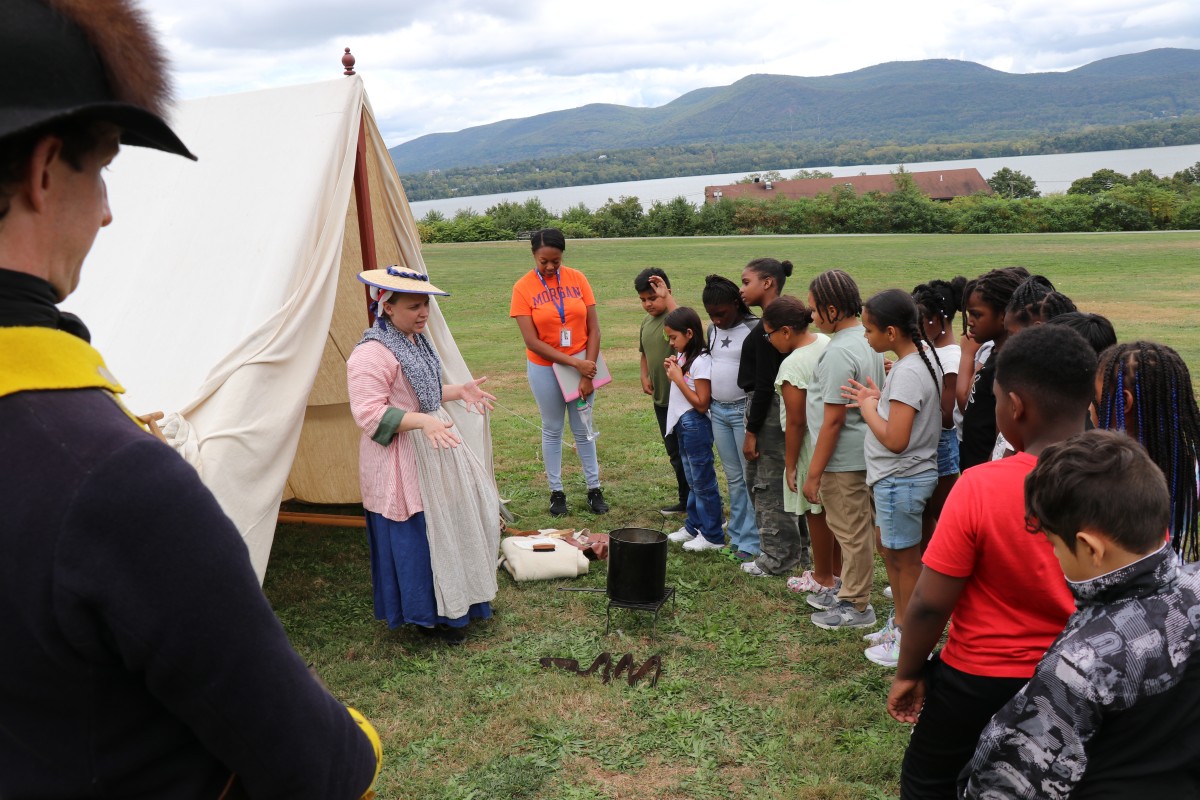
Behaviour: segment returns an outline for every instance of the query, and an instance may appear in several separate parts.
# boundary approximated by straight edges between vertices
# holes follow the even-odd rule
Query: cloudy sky
[[[351,47],[389,147],[422,135],[594,103],[657,107],[692,89],[728,84],[753,72],[814,76],[846,72],[887,61],[945,58],[968,60],[1013,73],[1066,70],[1106,57],[1161,47],[1200,48],[1200,4],[1194,0],[864,0],[818,3],[793,0],[641,0],[609,0],[588,3],[570,0],[141,0],[167,41],[181,98],[188,98],[337,78],[343,47]]]

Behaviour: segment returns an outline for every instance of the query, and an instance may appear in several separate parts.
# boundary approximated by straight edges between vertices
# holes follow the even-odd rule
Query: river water
[[[1182,146],[1061,154],[907,163],[903,167],[911,172],[976,167],[986,180],[1002,167],[1018,170],[1034,179],[1043,194],[1064,193],[1073,181],[1105,167],[1126,175],[1147,168],[1163,178],[1200,162],[1200,144]],[[667,202],[681,195],[695,205],[704,203],[704,186],[730,184],[746,176],[746,172],[600,184],[422,201],[410,204],[417,220],[433,209],[450,218],[461,209],[471,209],[480,213],[504,200],[521,203],[532,197],[538,197],[547,209],[556,214],[581,203],[594,211],[610,199],[635,196],[648,208],[654,201]],[[896,171],[898,164],[834,166],[817,168],[839,177]],[[761,170],[776,169],[786,178],[796,173],[797,167],[768,167]]]

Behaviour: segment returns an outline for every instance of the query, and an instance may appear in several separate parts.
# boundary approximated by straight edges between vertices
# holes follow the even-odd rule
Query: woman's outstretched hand
[[[462,385],[460,398],[469,410],[481,414],[491,410],[497,397],[481,389],[481,384],[488,380],[487,375],[467,382]]]

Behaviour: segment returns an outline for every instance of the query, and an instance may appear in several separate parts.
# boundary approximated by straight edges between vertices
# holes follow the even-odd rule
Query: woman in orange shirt
[[[593,292],[584,274],[561,264],[566,245],[562,230],[551,228],[537,231],[530,237],[535,268],[518,280],[513,288],[510,315],[516,320],[526,347],[528,379],[541,415],[543,458],[550,487],[550,513],[555,516],[567,515],[568,509],[561,474],[564,412],[569,419],[588,487],[587,503],[593,513],[602,514],[610,510],[601,492],[596,445],[574,402],[566,403],[552,365],[561,364],[579,370],[579,395],[590,407],[594,401],[593,379],[596,375],[600,344],[600,331]]]

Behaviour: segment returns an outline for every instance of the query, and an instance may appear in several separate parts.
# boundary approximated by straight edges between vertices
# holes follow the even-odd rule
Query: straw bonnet
[[[151,26],[130,0],[4,0],[0,5],[0,139],[37,130],[42,126],[71,119],[94,119],[112,122],[122,129],[121,142],[195,158],[162,118],[170,101],[170,87],[166,72],[166,60],[153,35]]]
[[[372,298],[378,301],[380,293],[389,292],[449,296],[449,293],[441,290],[429,282],[428,275],[393,265],[386,268],[359,272],[358,280],[380,291],[372,291]]]

